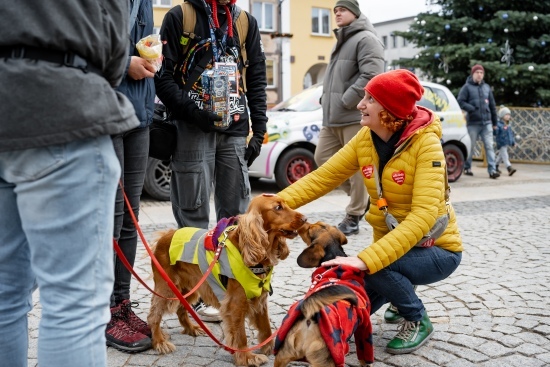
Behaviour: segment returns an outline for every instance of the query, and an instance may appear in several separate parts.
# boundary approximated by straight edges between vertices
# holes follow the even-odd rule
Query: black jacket
[[[193,40],[188,49],[187,54],[183,56],[183,50],[180,41],[183,30],[183,17],[181,6],[177,5],[168,12],[163,21],[160,32],[162,40],[166,41],[163,47],[164,63],[162,73],[154,79],[157,95],[170,111],[175,119],[186,121],[189,117],[185,112],[191,104],[196,103],[201,106],[202,100],[201,95],[192,89],[188,94],[183,92],[183,80],[187,80],[194,67],[204,55],[204,49],[196,52],[193,58],[193,63],[189,64],[187,75],[182,75],[182,67],[187,57],[197,42]],[[247,13],[249,20],[249,29],[247,34],[246,43],[247,56],[249,65],[246,72],[246,99],[242,92],[239,98],[231,97],[231,114],[233,118],[233,124],[223,132],[235,136],[247,136],[249,132],[249,117],[246,103],[248,102],[252,130],[256,133],[265,133],[267,120],[266,111],[267,107],[266,86],[267,88],[265,57],[257,23],[254,17]],[[210,35],[207,13],[201,0],[188,0],[196,9],[196,24],[193,32],[203,40],[208,39]],[[237,28],[233,25],[234,40],[227,40],[227,49],[233,45],[240,54]],[[218,12],[218,17],[221,29],[226,30],[226,15]],[[242,88],[242,78],[239,82]],[[236,9],[234,4],[231,9]],[[220,5],[219,10],[224,9]],[[196,82],[200,85],[200,79]],[[240,70],[243,65],[239,65]]]
[[[482,125],[492,123],[493,127],[497,125],[497,120],[496,106],[492,91],[489,85],[482,81],[478,84],[474,82],[471,76],[469,76],[465,84],[460,91],[457,99],[461,108],[467,112],[467,125]]]
[[[132,103],[142,128],[148,126],[152,121],[154,110],[154,99],[155,95],[154,82],[152,78],[145,78],[141,80],[134,80],[127,75],[131,57],[139,55],[136,45],[138,41],[147,36],[153,34],[153,27],[154,23],[152,5],[152,0],[142,0],[136,17],[135,24],[132,29],[130,36],[129,54],[126,63],[126,68],[123,80],[117,90],[124,94]]]

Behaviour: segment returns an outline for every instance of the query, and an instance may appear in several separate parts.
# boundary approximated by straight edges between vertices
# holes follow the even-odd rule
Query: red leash
[[[130,203],[123,189],[121,181],[119,182],[124,198],[126,204],[137,231],[147,252],[151,258],[153,263],[176,297],[172,300],[178,299],[192,317],[211,339],[222,348],[232,354],[236,352],[249,352],[261,348],[273,339],[277,335],[277,330],[268,338],[258,345],[245,349],[235,349],[221,343],[202,321],[193,308],[187,301],[185,297],[192,294],[202,283],[206,277],[204,276],[199,283],[189,292],[184,297],[179,290],[166,273],[154,255],[143,234],[131,207]],[[159,297],[166,298],[159,295],[152,290],[137,275],[125,257],[115,240],[114,246],[118,256],[131,273],[149,290]],[[208,272],[210,272],[217,261],[222,250],[223,246],[219,246],[216,252],[216,256],[210,265]]]

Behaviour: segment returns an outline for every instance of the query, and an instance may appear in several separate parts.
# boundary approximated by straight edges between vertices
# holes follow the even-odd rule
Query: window
[[[172,0],[152,0],[153,7],[154,6],[167,7],[171,7],[172,5]]]
[[[260,31],[275,31],[274,22],[274,4],[266,2],[254,2],[253,4],[252,15],[257,19]]]
[[[274,60],[270,59],[266,59],[266,64],[267,85],[269,87],[274,87],[276,86],[275,81],[275,73]]]
[[[436,112],[446,111],[449,107],[449,101],[444,91],[440,89],[436,88],[432,88],[424,87],[424,94],[422,98],[417,104],[428,108]]]
[[[386,49],[388,45],[387,40],[388,42],[388,38],[387,36],[383,36],[382,39],[383,44]]]
[[[397,38],[399,38],[395,35],[390,36],[392,37],[392,46],[393,48],[397,48],[398,47],[397,44]]]
[[[312,33],[316,35],[330,35],[330,9],[312,8]]]
[[[402,40],[403,38],[403,47],[406,47],[408,44],[408,42],[403,36]]]

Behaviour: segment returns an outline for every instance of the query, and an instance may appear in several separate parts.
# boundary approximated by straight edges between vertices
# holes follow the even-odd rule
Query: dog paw
[[[271,355],[273,352],[274,345],[274,341],[273,340],[271,341],[262,347],[259,351],[263,354],[267,355]]]
[[[168,354],[173,352],[177,349],[173,343],[166,341],[162,342],[158,342],[158,343],[153,340],[153,349],[157,351],[160,354]]]
[[[184,328],[184,329],[181,333],[195,337],[200,336],[205,336],[206,334],[204,330],[199,326],[198,325],[194,325],[188,328]]]
[[[261,354],[245,353],[247,354],[242,354],[239,356],[236,355],[236,359],[235,363],[238,367],[239,366],[258,367],[268,362],[268,357],[265,355]]]

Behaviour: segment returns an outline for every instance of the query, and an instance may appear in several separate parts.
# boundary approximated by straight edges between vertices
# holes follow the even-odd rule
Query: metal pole
[[[282,86],[283,80],[283,64],[282,66],[283,58],[283,37],[280,37],[278,41],[278,69],[277,92],[277,104],[283,100],[283,90]],[[277,26],[279,34],[283,34],[282,25],[282,4],[284,0],[278,0],[278,13]]]

